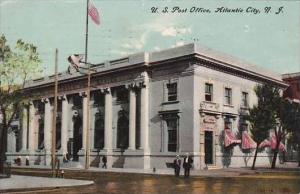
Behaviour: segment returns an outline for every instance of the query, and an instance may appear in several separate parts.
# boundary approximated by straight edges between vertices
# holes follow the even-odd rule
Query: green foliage
[[[40,65],[41,61],[38,56],[39,56],[36,47],[32,44],[26,43],[20,39],[17,41],[14,52],[12,51],[7,43],[5,36],[1,34],[0,41],[0,70],[1,90],[13,90],[17,87],[18,88],[23,87],[26,80],[32,79],[40,73],[41,73]]]
[[[7,132],[7,128],[9,128],[12,121],[14,117],[19,110],[24,100],[23,92],[22,90],[24,87],[27,80],[35,78],[37,76],[42,72],[40,67],[41,61],[36,47],[32,44],[27,43],[20,39],[17,41],[14,51],[7,43],[7,41],[4,35],[1,35],[0,38],[0,110],[2,117],[2,127],[0,131],[0,137],[2,141],[5,137]]]
[[[249,115],[248,115],[244,118],[250,122],[250,129],[252,136],[253,140],[257,142],[259,144],[268,137],[269,131],[270,129],[274,129],[276,126],[276,114],[278,110],[277,104],[278,105],[279,103],[281,98],[280,97],[279,89],[271,86],[269,85],[257,85],[255,88],[255,92],[257,96],[258,100],[258,103],[249,110]]]
[[[287,133],[295,132],[299,131],[300,127],[300,107],[299,103],[296,103],[290,100],[286,99],[282,101],[281,104],[280,108],[278,112],[278,116],[280,119],[283,130]]]
[[[274,125],[275,121],[274,119],[271,115],[270,111],[259,106],[255,106],[249,110],[249,115],[248,115],[244,118],[250,122],[250,130],[253,140],[259,144],[267,138],[269,133],[269,129],[273,128],[275,124]]]

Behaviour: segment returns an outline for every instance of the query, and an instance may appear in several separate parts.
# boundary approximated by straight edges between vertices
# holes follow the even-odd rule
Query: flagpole
[[[90,165],[90,147],[89,149],[90,141],[89,135],[90,125],[90,79],[91,75],[90,70],[90,64],[87,63],[88,53],[88,14],[89,4],[89,0],[87,0],[86,15],[86,25],[85,50],[85,64],[89,65],[88,66],[88,71],[87,78],[88,76],[87,91],[87,106],[86,104],[88,111],[87,109],[87,113],[86,130],[86,139],[85,162],[85,169],[89,169]]]
[[[58,50],[56,47],[55,54],[55,75],[54,86],[55,84],[54,91],[54,106],[52,122],[52,133],[51,152],[52,176],[54,179],[55,175],[56,157],[56,125],[57,107],[57,103],[58,85],[58,65]],[[50,101],[49,102],[50,104]]]

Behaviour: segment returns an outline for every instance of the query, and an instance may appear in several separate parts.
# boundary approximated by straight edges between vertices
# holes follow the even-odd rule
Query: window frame
[[[168,82],[170,83],[166,83],[166,93],[167,91],[166,100],[168,102],[173,102],[178,101],[178,83],[176,82]],[[174,85],[177,86],[172,88],[171,86],[172,86]],[[175,90],[170,92],[171,89],[175,89]],[[173,98],[175,99],[172,99]]]
[[[232,88],[228,87],[225,87],[224,90],[224,102],[225,100],[224,104],[227,105],[232,105],[232,95],[233,91],[232,93]],[[227,91],[229,91],[228,96],[227,95]]]
[[[167,151],[170,152],[177,152],[178,150],[178,119],[179,118],[173,117],[172,118],[166,119],[167,135]],[[173,138],[175,138],[174,140],[170,138],[170,133],[174,133],[175,134]],[[171,122],[174,122],[172,126],[171,123]],[[171,147],[175,148],[171,150]]]
[[[242,91],[242,107],[244,108],[248,108],[249,106],[249,93],[244,91]]]
[[[211,83],[205,83],[205,92],[204,90],[205,94],[205,101],[208,102],[213,102],[213,84]],[[210,100],[207,100],[207,96],[210,96]],[[208,87],[208,92],[207,90]]]

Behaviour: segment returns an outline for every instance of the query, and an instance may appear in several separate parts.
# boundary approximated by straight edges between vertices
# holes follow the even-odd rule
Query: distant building
[[[84,165],[84,159],[86,144],[86,116],[88,109],[91,113],[90,126],[91,165],[99,166],[99,158],[106,154],[108,168],[117,168],[162,169],[167,168],[177,154],[183,155],[187,152],[194,156],[194,169],[202,169],[208,166],[233,166],[238,167],[248,165],[253,160],[249,155],[249,150],[244,150],[238,145],[224,149],[224,129],[226,125],[238,139],[242,131],[248,130],[248,123],[242,118],[249,108],[258,101],[253,89],[258,84],[267,83],[282,87],[288,86],[281,80],[281,76],[228,56],[194,44],[183,46],[151,53],[138,53],[122,58],[105,62],[92,67],[96,72],[92,74],[91,81],[92,88],[91,101],[87,102],[85,90],[87,77],[78,73],[72,74],[63,73],[59,74],[59,95],[56,143],[59,157],[68,153],[73,161],[67,165]],[[21,150],[16,150],[13,146],[13,135],[9,136],[10,149],[7,154],[9,160],[13,160],[16,156],[30,156],[31,164],[44,165],[50,165],[51,136],[53,108],[53,76],[49,76],[27,82],[25,91],[36,96],[23,112],[24,117],[21,123]],[[269,155],[265,152],[261,152],[257,160],[257,164],[269,164]]]
[[[282,77],[283,81],[287,83],[289,85],[287,89],[284,91],[283,96],[292,100],[295,102],[296,102],[300,103],[300,72],[295,73],[283,74]],[[289,136],[286,140],[287,150],[286,154],[285,155],[285,161],[298,161],[298,155],[299,153],[293,143],[291,143],[291,140]]]
[[[300,72],[297,73],[283,74],[281,79],[289,85],[287,89],[284,92],[284,97],[289,97],[287,98],[298,100],[300,101]]]

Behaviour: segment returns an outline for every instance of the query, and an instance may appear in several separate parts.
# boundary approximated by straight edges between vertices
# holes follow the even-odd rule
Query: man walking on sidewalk
[[[192,166],[193,160],[189,155],[187,152],[186,155],[184,158],[183,165],[184,171],[184,175],[185,177],[189,177],[190,173],[190,170]]]
[[[177,155],[175,161],[174,159],[174,164],[175,176],[179,176],[180,173],[181,161],[179,157],[179,155]]]

